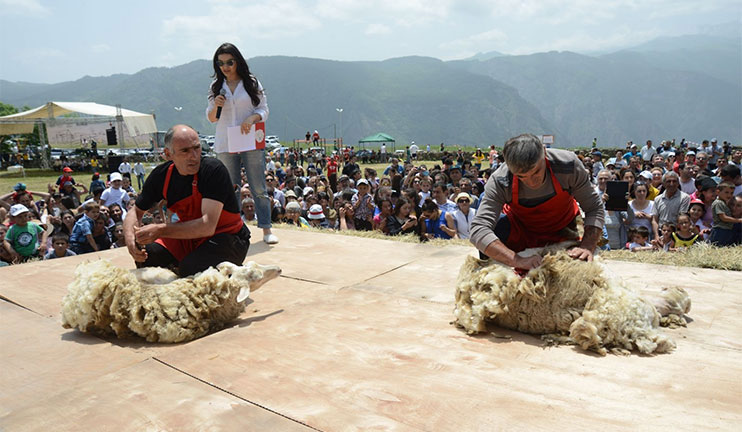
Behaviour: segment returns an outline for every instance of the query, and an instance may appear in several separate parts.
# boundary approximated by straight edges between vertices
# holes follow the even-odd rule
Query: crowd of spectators
[[[17,183],[12,191],[0,197],[0,266],[21,263],[35,259],[50,259],[92,252],[124,246],[123,229],[123,218],[134,203],[137,193],[131,185],[130,178],[122,176],[120,172],[112,172],[103,182],[98,172],[92,175],[89,188],[74,179],[72,168],[65,167],[55,184],[49,184],[45,192],[29,190],[24,183]],[[154,210],[149,220],[162,220],[163,214]]]
[[[431,239],[469,238],[469,229],[482,197],[486,181],[503,160],[493,145],[486,154],[479,150],[469,158],[462,152],[443,152],[441,159],[430,164],[418,163],[410,153],[404,161],[392,156],[381,175],[372,168],[361,169],[355,152],[342,150],[329,156],[317,149],[304,153],[291,150],[267,157],[265,177],[268,193],[272,197],[271,222],[325,230],[349,231],[372,231],[389,236],[412,235],[423,241]],[[717,145],[716,140],[709,140],[696,148],[665,141],[655,148],[650,140],[640,149],[632,143],[609,157],[598,150],[577,153],[605,202],[608,198],[606,187],[609,181],[622,180],[628,183],[628,207],[624,211],[606,210],[603,249],[658,250],[680,250],[702,240],[721,246],[741,244],[742,220],[742,150]],[[17,263],[36,258],[49,259],[123,246],[122,221],[137,196],[129,178],[118,172],[111,173],[105,181],[94,173],[89,187],[75,182],[70,169],[66,169],[55,184],[42,193],[28,190],[19,182],[12,192],[0,197],[0,262]],[[243,184],[240,192],[242,219],[248,225],[256,223],[255,205],[243,171]],[[162,208],[153,208],[144,221],[162,222],[174,217]],[[490,168],[482,169],[484,159],[489,159]]]
[[[608,158],[596,149],[589,153],[579,154],[586,168],[593,176],[597,188],[606,202],[609,198],[605,187],[609,181],[625,181],[628,186],[628,207],[624,210],[606,210],[603,249],[658,250],[677,250],[688,247],[697,242],[705,241],[719,246],[742,245],[740,228],[742,220],[742,178],[739,173],[742,162],[742,149],[733,149],[727,142],[720,146],[716,139],[704,140],[700,145],[682,141],[678,146],[672,141],[663,141],[656,148],[649,139],[641,148],[629,141],[625,150],[618,150]]]

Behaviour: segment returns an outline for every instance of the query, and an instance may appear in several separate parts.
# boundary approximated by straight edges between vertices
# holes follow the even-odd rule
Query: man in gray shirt
[[[654,201],[655,205],[655,212],[654,216],[657,220],[659,226],[669,222],[675,224],[680,213],[687,213],[690,205],[690,195],[680,190],[680,180],[678,174],[673,171],[668,171],[663,177],[664,192],[657,196]]]
[[[545,148],[537,137],[531,134],[524,134],[508,140],[503,150],[505,162],[489,178],[482,201],[472,224],[470,241],[486,256],[513,267],[528,270],[541,264],[541,256],[522,257],[516,253],[525,249],[577,238],[576,217],[579,213],[578,202],[584,213],[584,233],[580,245],[568,251],[573,258],[591,261],[598,241],[602,234],[604,211],[601,199],[590,181],[590,174],[574,153],[563,150]]]

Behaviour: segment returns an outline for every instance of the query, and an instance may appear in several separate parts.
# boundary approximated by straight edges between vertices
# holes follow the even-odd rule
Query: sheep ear
[[[236,299],[237,302],[240,303],[244,301],[248,298],[250,293],[250,289],[248,288],[243,288],[245,287],[241,288],[239,293]]]

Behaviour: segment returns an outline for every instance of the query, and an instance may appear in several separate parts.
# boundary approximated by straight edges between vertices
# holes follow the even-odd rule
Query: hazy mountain
[[[685,138],[695,141],[712,137],[738,144],[742,141],[742,45],[739,38],[709,35],[662,38],[632,48],[600,56],[590,56],[567,52],[552,52],[521,56],[501,55],[495,52],[477,55],[471,59],[447,62],[425,57],[408,57],[376,62],[345,62],[293,57],[258,57],[249,60],[250,66],[266,88],[271,114],[267,125],[268,133],[278,135],[285,141],[303,137],[306,131],[317,129],[323,137],[343,136],[347,145],[375,132],[385,132],[395,137],[402,146],[413,140],[420,144],[502,145],[505,139],[523,132],[554,133],[558,147],[586,146],[597,136],[601,146],[623,145],[626,141],[642,142],[646,139]],[[26,105],[34,107],[51,100],[68,101],[93,101],[156,114],[160,130],[183,121],[210,135],[215,128],[205,120],[206,95],[213,71],[209,61],[200,60],[172,68],[149,68],[132,75],[95,76],[57,84],[12,83],[0,80],[0,101],[20,107]]]
[[[624,62],[628,65],[647,66],[659,69],[675,71],[693,71],[723,80],[737,86],[742,86],[742,39],[707,35],[688,35],[690,36],[668,37],[658,38],[641,45],[602,56],[608,60]]]
[[[521,98],[515,89],[482,75],[463,71],[436,59],[419,57],[400,58],[379,62],[343,62],[291,57],[258,57],[249,60],[250,68],[260,79],[267,92],[270,111],[267,133],[279,135],[283,140],[303,138],[306,131],[317,129],[323,137],[343,136],[347,144],[355,144],[359,139],[377,132],[385,132],[395,137],[402,147],[413,139],[419,144],[501,145],[507,138],[523,131],[540,133],[556,129],[543,119],[538,109]],[[50,100],[69,101],[94,101],[105,104],[120,104],[126,108],[142,112],[155,112],[159,129],[165,129],[176,122],[185,122],[208,134],[213,133],[214,128],[205,118],[206,96],[213,72],[210,61],[200,60],[172,68],[149,68],[132,75],[93,78],[89,76],[73,82],[30,87],[26,84],[0,82],[3,102],[19,106],[26,104],[35,107]],[[335,108],[343,108],[342,120]],[[179,112],[173,107],[183,107]]]
[[[459,61],[451,63],[466,70],[483,74],[516,88],[524,98],[538,107],[546,119],[559,127],[563,134],[556,137],[557,144],[570,146],[589,145],[593,137],[598,137],[600,145],[620,145],[629,140],[640,142],[648,138],[655,140],[684,137],[694,140],[715,137],[739,143],[742,136],[742,94],[739,71],[739,47],[735,61],[730,45],[719,43],[714,50],[708,47],[713,38],[704,36],[697,38],[683,38],[656,41],[632,51],[627,50],[599,57],[593,57],[567,52],[552,52],[521,56],[498,57],[485,61]],[[736,61],[736,84],[732,78]]]

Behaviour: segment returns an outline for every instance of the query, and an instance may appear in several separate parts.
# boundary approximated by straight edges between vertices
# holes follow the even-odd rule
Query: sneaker
[[[277,236],[271,233],[271,234],[264,235],[263,240],[266,244],[277,244],[279,241]]]

